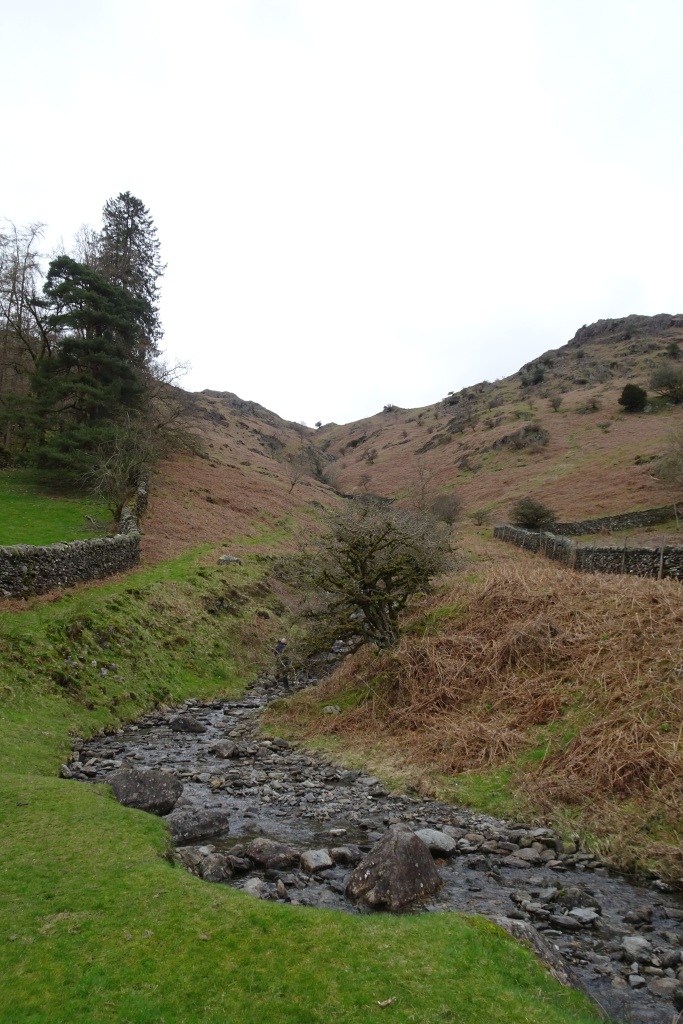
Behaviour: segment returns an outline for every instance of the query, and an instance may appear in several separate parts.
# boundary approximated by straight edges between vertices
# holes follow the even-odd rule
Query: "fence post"
[[[664,545],[662,544],[660,551],[660,556],[658,576],[657,578],[661,580],[663,578],[664,556]]]

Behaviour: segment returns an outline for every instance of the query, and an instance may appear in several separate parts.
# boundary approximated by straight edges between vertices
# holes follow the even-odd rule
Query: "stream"
[[[438,894],[419,908],[423,912],[456,911],[530,923],[562,958],[577,981],[613,1019],[641,1024],[672,1024],[683,1005],[683,905],[669,886],[660,881],[640,885],[613,872],[597,858],[558,837],[552,830],[495,818],[425,798],[389,795],[377,778],[333,764],[329,758],[259,734],[259,715],[268,702],[285,694],[275,683],[260,679],[241,700],[202,702],[189,700],[179,709],[151,713],[127,728],[86,742],[76,738],[71,763],[62,767],[63,777],[103,783],[121,767],[153,768],[172,773],[184,787],[168,819],[181,863],[200,877],[241,888],[258,898],[353,913],[374,912],[350,902],[345,895],[346,881],[353,868],[393,824],[405,823],[414,830],[433,830],[428,842],[444,884]],[[296,862],[288,862],[264,839],[295,848]]]

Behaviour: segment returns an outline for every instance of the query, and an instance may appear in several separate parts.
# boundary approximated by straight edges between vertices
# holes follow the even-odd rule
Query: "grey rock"
[[[637,989],[644,988],[647,983],[645,978],[637,974],[630,974],[628,977],[628,983],[632,989]]]
[[[532,924],[507,917],[494,917],[492,921],[514,938],[529,944],[546,964],[552,976],[563,985],[569,987],[579,987],[577,980],[562,957],[538,931]]]
[[[599,914],[602,908],[598,900],[590,893],[580,886],[573,886],[559,891],[557,898],[557,903],[568,911],[576,907],[583,907],[595,909]]]
[[[518,850],[514,855],[519,860],[521,860],[531,865],[537,865],[541,863],[541,857],[539,851],[531,847]]]
[[[680,989],[680,982],[676,979],[665,977],[656,978],[649,982],[647,986],[649,991],[655,996],[667,998],[671,999],[675,992]]]
[[[517,856],[515,852],[502,859],[502,865],[509,867],[523,869],[528,869],[533,866],[528,860],[522,859]]]
[[[243,886],[243,891],[248,894],[260,900],[267,892],[267,884],[260,878],[253,877],[246,880]]]
[[[362,860],[363,854],[360,848],[352,844],[341,847],[334,847],[329,850],[330,855],[335,863],[348,866],[355,866]]]
[[[681,950],[664,950],[657,955],[664,969],[678,967],[681,961]]]
[[[317,850],[309,850],[305,851],[301,854],[300,861],[302,869],[311,874],[319,872],[333,867],[334,861],[327,850],[323,849]]]
[[[264,868],[285,870],[292,867],[298,866],[300,859],[299,851],[287,845],[264,838],[257,838],[246,845],[245,854],[256,864]]]
[[[454,852],[457,845],[455,839],[443,832],[433,829],[420,829],[415,833],[428,847],[433,854],[440,856],[448,856]]]
[[[591,908],[575,907],[569,912],[569,916],[574,917],[584,926],[589,926],[599,917],[598,912]]]
[[[243,564],[241,559],[235,556],[228,554],[223,554],[218,558],[217,563],[218,565],[237,564],[241,565]]]
[[[346,887],[346,895],[353,900],[361,900],[371,907],[386,907],[390,910],[398,910],[437,892],[443,883],[426,844],[406,825],[394,825],[353,872]]]
[[[201,877],[208,882],[226,882],[231,879],[233,872],[231,861],[229,855],[225,853],[217,852],[206,856],[200,865]]]
[[[183,809],[175,811],[167,820],[174,840],[177,844],[192,843],[199,839],[217,834],[227,830],[229,822],[229,816],[226,811],[219,809]]]
[[[580,930],[582,926],[580,922],[574,917],[567,915],[551,914],[548,922],[563,931],[567,931],[571,932]]]
[[[252,868],[252,864],[250,860],[245,857],[236,856],[233,851],[229,856],[230,863],[234,873],[239,874],[243,874],[249,872]]]
[[[176,850],[178,858],[185,868],[194,874],[201,875],[200,868],[205,856],[198,847],[187,847]]]
[[[652,920],[652,910],[648,907],[638,907],[628,912],[624,917],[625,923],[635,925],[650,924]]]
[[[652,946],[650,942],[641,936],[627,936],[622,941],[621,946],[623,953],[623,958],[629,962],[633,960],[647,962],[650,960],[652,953]]]
[[[187,715],[178,715],[169,720],[169,726],[172,731],[190,733],[202,733],[206,732],[206,727],[194,718]]]
[[[229,740],[222,740],[210,747],[210,752],[222,759],[231,759],[239,756],[239,749],[236,743]]]
[[[115,797],[122,805],[135,808],[159,815],[169,814],[184,789],[182,783],[171,774],[154,769],[122,768],[109,776],[108,781]]]

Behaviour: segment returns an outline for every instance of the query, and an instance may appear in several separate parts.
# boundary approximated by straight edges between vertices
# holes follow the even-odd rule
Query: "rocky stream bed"
[[[110,782],[118,799],[166,815],[181,863],[206,881],[233,885],[259,898],[354,913],[373,912],[366,901],[347,897],[349,878],[371,850],[408,827],[427,844],[443,884],[435,894],[416,905],[421,912],[459,911],[495,919],[511,932],[531,939],[559,978],[581,986],[611,1018],[642,1024],[673,1024],[683,1006],[683,905],[665,883],[634,884],[548,829],[501,820],[428,799],[389,795],[377,778],[336,766],[327,757],[310,753],[259,733],[259,715],[267,703],[283,693],[275,683],[259,680],[241,701],[188,702],[180,709],[152,713],[126,729],[88,741],[74,740],[72,760],[61,768],[63,777],[92,782]],[[137,784],[137,803],[130,796],[131,779],[154,777],[162,782],[152,800]]]

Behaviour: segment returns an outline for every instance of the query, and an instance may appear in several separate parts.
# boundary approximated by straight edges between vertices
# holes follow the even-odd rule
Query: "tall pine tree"
[[[44,291],[49,314],[48,321],[58,340],[51,353],[41,360],[31,378],[34,439],[33,446],[36,463],[45,470],[58,470],[76,483],[85,471],[94,451],[116,436],[118,424],[143,407],[145,391],[144,359],[139,350],[139,342],[148,309],[145,302],[106,280],[91,268],[62,255],[50,264]]]
[[[106,280],[122,288],[130,295],[146,304],[140,348],[140,354],[148,361],[159,353],[159,344],[163,333],[160,321],[158,305],[159,292],[158,281],[166,269],[160,260],[160,247],[153,219],[142,201],[128,191],[106,201],[103,210],[103,228],[100,236],[97,269]]]

